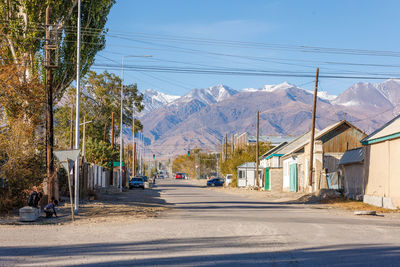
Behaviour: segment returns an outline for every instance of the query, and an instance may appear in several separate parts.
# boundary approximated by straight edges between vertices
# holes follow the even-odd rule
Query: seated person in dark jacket
[[[37,187],[35,186],[33,186],[32,191],[30,194],[27,202],[28,206],[29,206],[33,207],[38,208],[38,204],[40,199],[40,195],[37,190]]]
[[[51,202],[45,206],[44,211],[46,214],[46,218],[51,218],[54,213],[55,217],[57,217],[56,210],[55,211],[55,206],[57,206],[58,202],[57,200],[52,200],[52,202]]]

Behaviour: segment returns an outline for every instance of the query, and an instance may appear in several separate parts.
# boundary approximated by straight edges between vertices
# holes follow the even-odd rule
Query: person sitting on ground
[[[30,194],[27,202],[28,206],[32,207],[39,208],[38,205],[40,198],[41,195],[38,193],[37,188],[36,186],[33,186],[32,191]]]
[[[57,206],[58,202],[57,200],[52,200],[50,203],[45,206],[44,211],[46,214],[46,218],[51,218],[53,215],[54,213],[55,217],[58,217],[56,213],[55,206]]]

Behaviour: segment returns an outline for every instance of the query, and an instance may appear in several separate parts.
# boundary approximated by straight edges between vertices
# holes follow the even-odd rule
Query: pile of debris
[[[334,189],[320,189],[319,191],[305,195],[299,198],[296,202],[302,203],[305,204],[310,204],[329,203],[334,202],[339,200],[343,200],[344,197],[341,193]]]

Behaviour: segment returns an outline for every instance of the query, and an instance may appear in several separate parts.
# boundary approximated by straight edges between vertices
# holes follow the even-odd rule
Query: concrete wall
[[[343,185],[344,192],[345,196],[350,198],[360,200],[364,194],[365,187],[364,170],[364,164],[358,163],[354,163],[356,164],[350,164],[341,166]]]
[[[399,162],[400,156],[400,139],[393,139],[367,146],[365,156],[365,169],[366,187],[364,201],[368,201],[369,199],[382,198],[382,204],[389,208],[400,207],[400,166]]]
[[[283,168],[271,168],[269,169],[270,181],[270,190],[274,192],[281,192],[283,187],[283,178],[282,174],[283,172]]]

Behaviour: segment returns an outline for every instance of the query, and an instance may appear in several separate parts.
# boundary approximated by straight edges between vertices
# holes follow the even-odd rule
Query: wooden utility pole
[[[233,156],[234,150],[234,134],[232,134],[232,139],[231,143],[232,141],[231,146],[231,153]]]
[[[86,137],[86,116],[84,116],[83,129],[83,133],[82,148],[82,155],[84,159],[85,157],[85,153]]]
[[[45,48],[46,52],[45,56],[46,78],[46,96],[47,98],[46,115],[46,168],[48,187],[48,194],[49,200],[56,197],[55,187],[56,181],[55,182],[56,177],[55,176],[53,154],[54,141],[53,122],[53,81],[52,72],[51,55],[51,51],[50,47],[52,43],[50,29],[51,31],[50,18],[50,6],[47,6],[46,11],[46,44]]]
[[[319,68],[316,69],[315,84],[314,94],[313,105],[312,124],[310,142],[310,157],[309,168],[308,172],[309,186],[312,186],[313,182],[313,176],[312,178],[313,172],[313,163],[314,143],[315,126],[316,112],[317,94],[318,86]]]
[[[225,139],[225,160],[227,160],[228,156],[228,152],[227,154],[228,150],[228,137],[226,132]]]
[[[111,127],[111,145],[113,149],[114,147],[114,112],[112,112],[112,116]]]
[[[73,123],[74,112],[74,108],[72,105],[71,110],[70,125],[70,148],[72,151],[73,147],[73,128],[74,130]]]
[[[133,176],[136,176],[136,166],[137,162],[136,153],[136,140],[134,143],[133,152],[134,156],[133,157],[134,161],[133,162],[133,171],[134,169],[133,173]]]
[[[224,154],[225,148],[225,143],[224,138],[226,137],[223,137],[222,142],[222,147],[221,156],[222,160],[225,160],[225,152]]]
[[[257,111],[257,116],[256,133],[256,169],[255,171],[256,185],[257,187],[261,186],[259,184],[259,176],[258,172],[259,166],[259,111]]]

